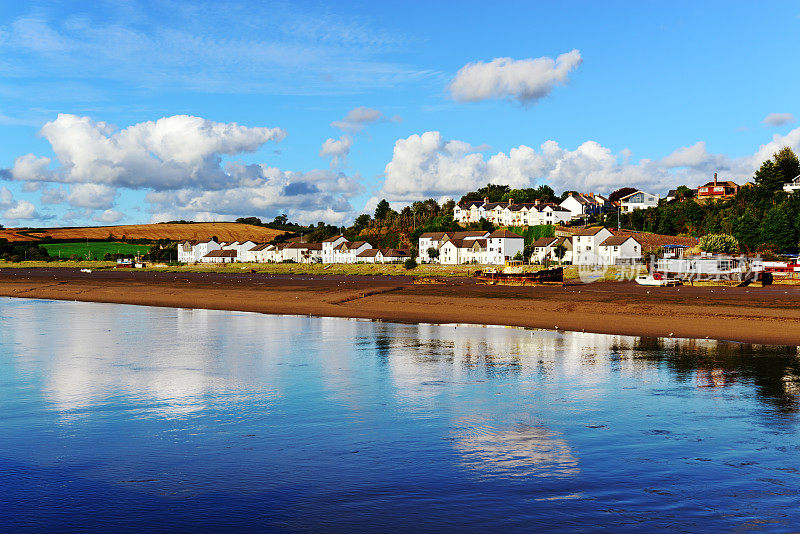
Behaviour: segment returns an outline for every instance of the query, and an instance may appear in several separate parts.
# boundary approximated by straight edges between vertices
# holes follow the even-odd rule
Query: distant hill
[[[209,223],[174,223],[64,228],[16,229],[0,229],[0,238],[4,238],[11,242],[37,240],[41,240],[48,236],[56,240],[106,239],[112,234],[117,240],[124,236],[128,239],[147,239],[151,240],[166,239],[177,241],[196,239],[209,239],[215,236],[221,241],[241,241],[268,242],[284,232],[281,231],[247,224],[223,222]]]

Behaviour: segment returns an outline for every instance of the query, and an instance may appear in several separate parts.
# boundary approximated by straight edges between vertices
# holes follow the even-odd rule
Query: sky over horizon
[[[491,5],[481,2],[98,2],[22,2],[0,4],[0,224],[7,226],[68,226],[154,222],[179,219],[204,221],[256,216],[268,221],[282,213],[297,222],[347,224],[385,197],[397,208],[417,200],[454,198],[491,182],[523,188],[547,184],[556,189],[606,194],[625,185],[660,194],[681,184],[696,187],[718,175],[742,183],[773,153],[785,145],[800,153],[800,75],[795,54],[800,48],[800,4],[794,2],[552,3],[513,2]]]

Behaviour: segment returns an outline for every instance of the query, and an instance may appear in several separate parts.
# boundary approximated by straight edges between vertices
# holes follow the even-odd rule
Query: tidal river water
[[[0,299],[0,532],[55,531],[226,531],[432,531],[559,532],[669,530],[717,532],[748,530],[779,532],[800,530],[800,365],[797,348],[752,346],[703,340],[648,339],[594,334],[455,325],[411,325],[349,320],[85,303]]]

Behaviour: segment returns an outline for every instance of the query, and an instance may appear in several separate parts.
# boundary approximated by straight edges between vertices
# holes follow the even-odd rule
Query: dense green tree
[[[761,241],[760,221],[748,210],[735,220],[734,227],[734,236],[745,250],[752,253],[756,251]]]
[[[780,206],[775,206],[768,211],[761,225],[761,244],[774,247],[775,250],[782,252],[795,252],[797,248],[797,242],[791,220],[787,211]]]
[[[476,191],[467,193],[460,199],[459,203],[471,201],[481,201],[485,198],[489,198],[489,202],[500,202],[505,194],[510,191],[510,186],[506,185],[488,184],[486,186],[481,188]]]
[[[377,204],[374,215],[375,220],[382,220],[386,219],[391,209],[390,205],[388,201],[383,199]]]
[[[637,191],[637,189],[630,187],[622,187],[612,192],[608,197],[610,201],[616,201],[624,197]]]
[[[371,218],[369,214],[362,214],[355,218],[354,225],[356,229],[360,230],[365,228],[370,224]]]

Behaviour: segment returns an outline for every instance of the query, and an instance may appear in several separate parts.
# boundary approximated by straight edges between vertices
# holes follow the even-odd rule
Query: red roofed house
[[[715,173],[713,182],[709,182],[703,185],[698,187],[698,199],[703,200],[715,200],[729,198],[737,194],[739,187],[736,183],[730,181],[717,181],[717,173]]]

